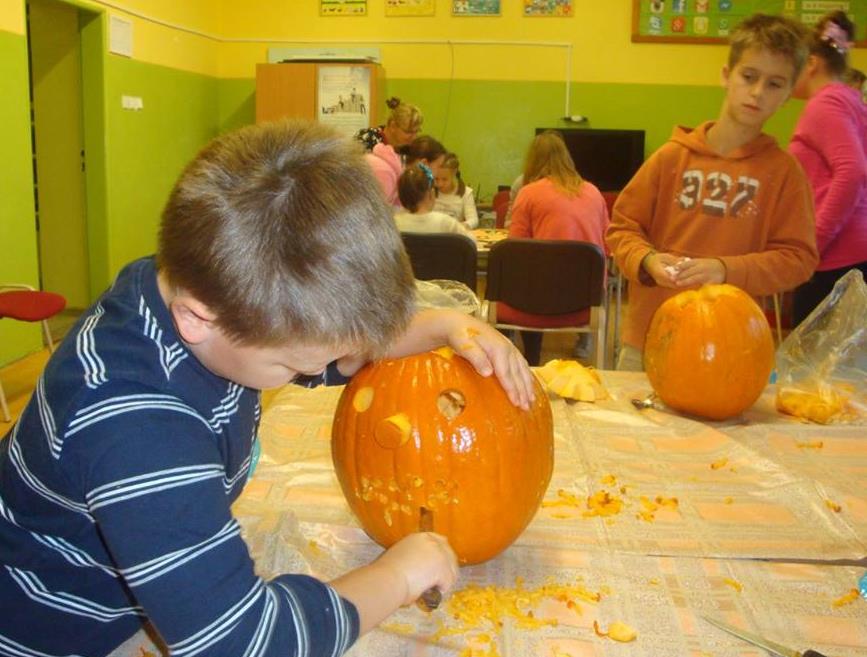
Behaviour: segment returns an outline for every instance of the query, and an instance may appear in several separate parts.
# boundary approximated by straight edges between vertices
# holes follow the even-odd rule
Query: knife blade
[[[437,587],[431,587],[422,594],[419,600],[421,605],[428,611],[432,611],[438,608],[442,600],[442,593]],[[434,519],[433,515],[433,511],[421,505],[419,511],[419,532],[432,532]]]
[[[702,615],[702,618],[709,623],[724,631],[765,650],[772,654],[781,657],[825,657],[822,653],[809,649],[803,652],[797,651],[760,636],[751,632],[736,627],[715,618],[708,616]]]

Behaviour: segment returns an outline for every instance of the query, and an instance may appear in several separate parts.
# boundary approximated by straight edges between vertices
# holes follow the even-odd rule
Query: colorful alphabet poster
[[[366,15],[367,0],[320,0],[320,15],[325,16],[361,16]]]
[[[830,11],[841,9],[847,12],[854,20],[858,29],[857,39],[860,45],[867,45],[867,3],[863,0],[633,0],[633,14],[632,41],[688,42],[699,43],[724,43],[741,20],[757,12],[784,15],[810,25],[814,24]]]
[[[386,0],[385,11],[385,16],[433,16],[435,12],[435,0]]]
[[[573,15],[572,0],[524,0],[524,16],[535,17],[569,17]]]
[[[455,16],[475,16],[500,15],[500,0],[453,0],[452,5],[452,14]]]

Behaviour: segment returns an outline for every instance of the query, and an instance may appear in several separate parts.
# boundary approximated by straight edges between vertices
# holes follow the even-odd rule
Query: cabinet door
[[[316,68],[315,63],[279,63],[277,64],[258,64],[256,68],[256,123],[288,117],[315,120]]]

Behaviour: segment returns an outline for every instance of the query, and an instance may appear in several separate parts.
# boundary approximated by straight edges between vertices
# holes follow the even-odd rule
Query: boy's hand
[[[676,276],[679,264],[684,259],[679,256],[668,253],[661,253],[653,252],[644,257],[641,266],[644,270],[653,280],[659,287],[676,288]]]
[[[707,284],[715,284],[724,283],[726,279],[726,268],[722,261],[716,258],[698,258],[694,259],[685,259],[676,265],[677,271],[674,277],[676,288],[692,288]]]
[[[513,404],[525,410],[529,408],[535,397],[533,375],[524,357],[511,341],[489,324],[464,315],[456,321],[454,328],[447,333],[448,345],[454,349],[456,353],[468,360],[481,375],[488,376],[495,374]]]
[[[388,568],[405,583],[405,594],[401,603],[403,607],[414,602],[427,590],[436,586],[443,594],[453,587],[458,577],[458,565],[456,556],[445,537],[434,533],[414,533],[405,537],[392,546],[376,560],[375,566]]]

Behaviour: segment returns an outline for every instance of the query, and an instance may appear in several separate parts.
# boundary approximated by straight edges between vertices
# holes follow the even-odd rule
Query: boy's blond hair
[[[569,194],[577,194],[584,180],[577,171],[561,134],[553,130],[546,130],[536,136],[528,151],[523,172],[525,185],[543,178],[548,178],[559,188]]]
[[[801,71],[808,55],[807,37],[809,32],[800,22],[781,16],[757,13],[747,18],[737,25],[730,39],[730,48],[727,67],[732,70],[738,63],[746,50],[753,48],[763,49],[786,57],[792,64],[794,69],[791,81],[794,83]]]
[[[413,311],[414,287],[411,270],[391,214],[357,144],[326,127],[304,121],[288,121],[247,127],[212,140],[185,169],[173,189],[162,216],[157,261],[159,269],[173,286],[189,292],[217,315],[216,324],[236,343],[259,346],[277,346],[291,340],[309,344],[356,346],[378,355],[407,324]]]

